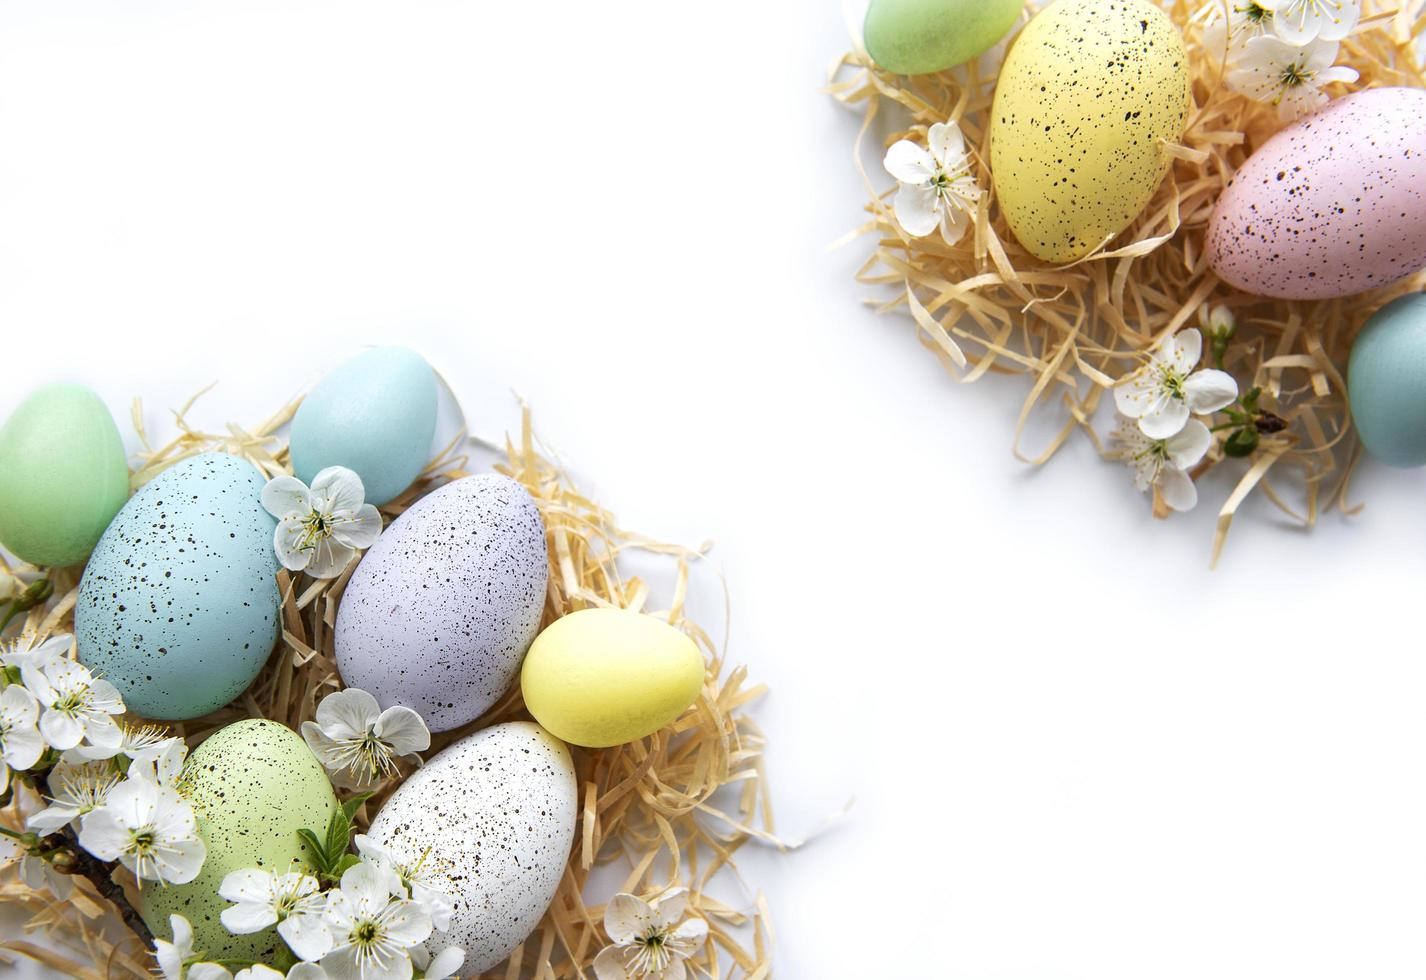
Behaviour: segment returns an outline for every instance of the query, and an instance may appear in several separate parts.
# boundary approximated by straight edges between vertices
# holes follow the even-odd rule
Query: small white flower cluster
[[[464,950],[450,945],[432,957],[425,944],[434,932],[448,929],[453,906],[424,873],[425,856],[410,864],[402,863],[391,852],[360,835],[355,838],[360,854],[341,875],[338,886],[324,890],[316,877],[297,870],[281,873],[246,868],[226,875],[218,894],[233,904],[221,913],[222,924],[234,935],[250,934],[274,927],[297,961],[285,974],[290,980],[408,980],[418,972],[426,980],[441,980],[454,974],[464,962]],[[223,964],[207,961],[193,947],[192,927],[180,916],[170,918],[174,941],[156,940],[156,954],[164,980],[271,980],[285,975],[274,967],[255,963],[232,975]]]
[[[5,831],[24,846],[20,873],[32,888],[46,887],[67,899],[73,883],[54,866],[67,849],[46,839],[73,827],[80,847],[102,861],[119,861],[142,882],[186,883],[197,876],[206,854],[191,807],[178,790],[177,777],[187,751],[183,742],[153,727],[126,728],[114,720],[126,710],[117,690],[69,656],[73,638],[62,634],[37,645],[23,637],[0,656],[4,668],[0,704],[0,794],[8,790],[13,773],[47,769],[48,806],[28,818],[24,833]]]
[[[316,579],[336,578],[345,570],[358,550],[369,548],[382,531],[382,520],[376,507],[364,502],[365,488],[358,474],[344,467],[332,466],[317,473],[310,488],[295,476],[279,476],[268,482],[261,493],[262,506],[279,521],[274,536],[275,551],[282,565],[293,572],[304,571]]]
[[[960,128],[955,122],[933,124],[927,132],[928,150],[909,140],[899,140],[890,147],[884,158],[884,167],[900,184],[892,207],[898,223],[912,237],[927,237],[939,228],[943,239],[949,245],[954,245],[972,224],[981,196],[981,192],[972,173],[971,163]]]
[[[1116,448],[1111,455],[1126,462],[1134,472],[1136,486],[1142,491],[1157,488],[1167,506],[1183,512],[1197,505],[1197,491],[1188,471],[1204,458],[1214,439],[1207,425],[1190,415],[1207,415],[1231,405],[1238,397],[1238,385],[1231,375],[1216,369],[1196,370],[1202,351],[1202,333],[1193,328],[1180,331],[1154,351],[1148,363],[1116,384],[1114,394],[1120,418],[1113,440]]]
[[[1360,18],[1360,0],[1230,0],[1228,17],[1215,20],[1204,40],[1211,50],[1225,52],[1225,80],[1229,88],[1254,100],[1276,106],[1280,120],[1289,121],[1313,112],[1328,100],[1321,88],[1332,82],[1355,82],[1359,74],[1351,67],[1335,65],[1340,43],[1356,26]]]

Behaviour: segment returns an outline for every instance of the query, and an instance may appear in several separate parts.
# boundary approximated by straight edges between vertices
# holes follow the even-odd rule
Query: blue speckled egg
[[[501,475],[487,474],[459,479],[421,498],[386,529],[352,574],[339,605],[334,636],[338,668],[345,684],[371,692],[384,708],[399,704],[419,712],[433,732],[448,731],[473,720],[511,689],[539,625],[548,581],[548,562],[543,522],[534,501],[518,483]]]
[[[292,422],[290,438],[291,461],[297,477],[310,484],[319,471],[338,464],[357,472],[365,486],[365,501],[380,506],[406,490],[429,462],[437,415],[437,387],[434,371],[420,355],[405,347],[381,347],[366,351],[335,368],[304,398]]]
[[[259,504],[264,478],[249,462],[225,453],[204,453],[167,469],[138,491],[119,512],[94,549],[81,581],[75,613],[78,658],[117,687],[130,711],[148,718],[170,720],[195,718],[228,703],[248,687],[269,655],[277,638],[279,597],[275,576],[278,567],[273,540],[276,522]]]
[[[453,909],[449,930],[433,934],[426,946],[433,951],[456,944],[466,951],[462,975],[479,976],[506,958],[534,930],[556,893],[572,847],[577,811],[577,782],[567,746],[532,722],[510,722],[489,727],[459,740],[430,759],[395,791],[374,819],[367,836],[391,850],[399,861],[413,863],[430,849],[425,866],[427,881],[450,897]]]
[[[1355,341],[1349,359],[1348,380],[1352,416],[1363,444],[1370,455],[1393,466],[1410,467],[1426,465],[1426,293],[1405,294],[1381,308],[1367,321]]]

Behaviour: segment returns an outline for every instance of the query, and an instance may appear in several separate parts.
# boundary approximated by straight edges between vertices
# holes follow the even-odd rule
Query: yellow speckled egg
[[[522,667],[522,691],[527,707],[543,727],[564,741],[587,747],[609,747],[646,736],[674,722],[698,697],[704,674],[704,659],[693,640],[663,620],[626,610],[598,608],[579,611],[558,619],[537,636]]]
[[[1026,250],[1046,262],[1065,263],[1080,259],[1129,226],[1151,199],[1171,163],[1164,144],[1181,140],[1190,104],[1188,61],[1181,34],[1164,11],[1147,0],[1057,0],[1034,17],[1016,39],[1004,63],[993,100],[991,124],[991,165],[995,192],[1013,234]]]

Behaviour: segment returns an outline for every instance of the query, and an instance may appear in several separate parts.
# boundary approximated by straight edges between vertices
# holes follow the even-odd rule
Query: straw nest
[[[990,373],[1029,375],[1031,383],[1017,421],[1013,452],[1035,466],[1046,462],[1078,430],[1105,452],[1092,420],[1112,383],[1138,366],[1153,347],[1183,326],[1196,324],[1201,306],[1223,303],[1240,323],[1224,362],[1243,387],[1262,386],[1262,405],[1289,422],[1282,432],[1264,436],[1250,459],[1228,459],[1223,451],[1224,434],[1192,476],[1223,466],[1238,480],[1221,504],[1212,551],[1217,561],[1234,513],[1257,490],[1283,512],[1308,527],[1332,507],[1350,512],[1346,488],[1361,449],[1351,429],[1344,374],[1352,339],[1369,315],[1396,296],[1426,288],[1426,274],[1419,273],[1385,288],[1336,300],[1308,302],[1274,300],[1240,293],[1217,279],[1204,260],[1204,238],[1214,202],[1249,154],[1283,126],[1274,109],[1228,91],[1222,80],[1224,52],[1206,47],[1205,27],[1228,9],[1228,0],[1172,0],[1163,6],[1183,32],[1191,64],[1192,103],[1183,143],[1168,148],[1174,163],[1150,204],[1121,236],[1069,267],[1049,267],[1019,247],[993,200],[987,126],[999,56],[1014,37],[979,63],[925,76],[898,76],[876,67],[860,44],[835,64],[828,86],[834,98],[865,111],[853,154],[869,191],[870,220],[844,240],[875,235],[876,247],[856,276],[861,283],[890,287],[887,297],[869,301],[881,311],[909,311],[921,341],[958,381],[973,382]],[[964,132],[983,194],[973,232],[951,247],[936,237],[910,238],[897,226],[890,204],[892,190],[869,134],[886,129],[884,147],[903,137],[924,143],[929,125],[955,119]],[[1338,60],[1361,73],[1351,91],[1377,86],[1426,86],[1414,41],[1426,24],[1420,3],[1363,0],[1361,24],[1342,44]],[[1021,439],[1032,416],[1047,412],[1054,418],[1047,444],[1024,450]],[[1327,94],[1344,95],[1348,87],[1337,84]],[[1169,513],[1156,497],[1155,514]]]
[[[506,962],[483,977],[592,977],[591,962],[606,942],[602,905],[585,904],[585,884],[596,867],[611,866],[599,881],[618,883],[602,890],[652,895],[677,882],[689,888],[689,910],[709,922],[710,942],[691,964],[713,976],[762,978],[771,974],[770,918],[761,892],[749,895],[735,867],[735,852],[752,840],[778,846],[762,766],[763,735],[745,710],[765,689],[748,685],[746,667],[727,668],[711,637],[684,613],[691,566],[704,552],[656,542],[620,528],[611,514],[579,492],[567,473],[539,450],[525,409],[519,438],[497,448],[494,469],[520,482],[536,501],[545,523],[551,570],[542,625],[581,607],[610,606],[642,610],[665,618],[695,639],[705,653],[705,680],[699,699],[673,726],[640,741],[604,750],[574,749],[580,804],[573,848],[558,893],[539,926]],[[278,572],[283,603],[281,640],[251,688],[235,702],[207,716],[171,727],[194,746],[218,728],[246,717],[271,718],[294,728],[314,716],[317,701],[340,686],[332,641],[336,609],[354,564],[338,579],[322,582]],[[24,955],[75,978],[151,977],[153,960],[138,937],[122,927],[96,884],[82,877],[69,903],[25,887],[12,865],[0,872],[0,903],[21,907],[28,916],[23,939],[0,944],[0,964]],[[166,445],[150,447],[136,401],[133,422],[146,448],[131,482],[137,488],[167,467],[200,452],[216,450],[242,455],[269,477],[291,471],[282,430],[300,403],[299,398],[253,430],[230,424],[222,434],[197,431],[185,419],[192,402],[174,414],[181,434]],[[71,630],[80,569],[56,572],[54,597],[9,628],[10,637],[23,630],[42,637]],[[388,522],[430,490],[469,473],[471,441],[462,433],[431,462],[413,489],[381,509]],[[433,737],[433,752],[472,731],[509,720],[529,719],[517,687],[484,716],[461,729]],[[651,582],[622,573],[623,559],[637,552],[654,557],[663,579]],[[0,564],[0,599],[35,572]],[[399,783],[399,777],[384,784],[357,816],[362,827]],[[112,876],[132,905],[137,900],[132,877],[120,867]],[[672,594],[669,609],[650,609],[651,594]],[[0,823],[17,826],[19,793]],[[740,893],[733,903],[714,895]]]

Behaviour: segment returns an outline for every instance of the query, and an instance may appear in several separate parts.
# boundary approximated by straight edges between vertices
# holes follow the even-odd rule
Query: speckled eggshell
[[[1353,420],[1365,449],[1375,458],[1392,466],[1411,467],[1426,465],[1426,294],[1416,293],[1400,296],[1371,315],[1355,340],[1349,359],[1348,384]]]
[[[1015,237],[1026,250],[1046,262],[1062,263],[1078,260],[1127,228],[1148,204],[1172,162],[1163,143],[1181,141],[1189,107],[1188,61],[1181,33],[1164,11],[1147,0],[1058,0],[1036,15],[1014,41],[999,75],[991,116],[991,166],[996,197]]]
[[[22,560],[41,566],[68,566],[86,558],[129,495],[129,473],[122,440],[106,405],[92,390],[76,384],[49,384],[28,395],[0,430],[0,544]]]
[[[292,422],[290,441],[291,458],[296,476],[310,484],[318,472],[329,466],[341,465],[356,472],[364,483],[365,501],[379,506],[398,496],[412,484],[429,461],[437,417],[437,385],[434,371],[420,355],[405,347],[380,347],[365,351],[340,365],[323,378],[303,400]]]
[[[1350,295],[1388,284],[1426,266],[1426,90],[1399,87],[1373,89],[1337,98],[1320,111],[1279,131],[1253,153],[1220,196],[1210,220],[1206,248],[1206,259],[1221,279],[1252,294],[1291,299],[1318,299]]]
[[[188,758],[181,779],[184,793],[194,806],[199,831],[208,851],[201,872],[191,883],[165,886],[144,886],[142,915],[157,937],[171,938],[169,915],[177,913],[188,919],[195,932],[195,948],[212,958],[272,961],[280,942],[274,930],[242,936],[231,935],[221,924],[220,915],[230,904],[216,894],[222,879],[231,872],[249,867],[284,872],[294,863],[310,871],[309,855],[296,832],[306,827],[323,834],[337,801],[323,769],[301,738],[279,722],[251,718],[224,727],[205,740]]]
[[[252,464],[227,453],[204,453],[165,470],[138,491],[119,512],[96,546],[82,577],[75,611],[78,657],[86,665],[116,685],[130,711],[151,719],[178,720],[199,717],[229,702],[247,688],[270,654],[277,636],[279,594],[275,577],[278,566],[273,540],[276,522],[259,504],[264,479]]]
[[[389,526],[361,561],[343,593],[336,622],[335,643],[339,671],[346,685],[372,692],[383,708],[400,704],[419,712],[434,733],[471,722],[507,692],[518,675],[522,660],[537,631],[546,592],[548,569],[544,527],[534,502],[519,483],[491,473],[459,479],[420,499]]]
[[[534,929],[555,895],[573,843],[577,805],[576,778],[567,746],[533,722],[510,722],[483,729],[454,743],[429,760],[397,789],[374,819],[367,834],[409,863],[432,847],[428,863],[439,886],[452,898],[454,908],[450,929],[433,934],[427,945],[433,952],[455,943],[467,951],[462,975],[477,975],[501,962]]]

